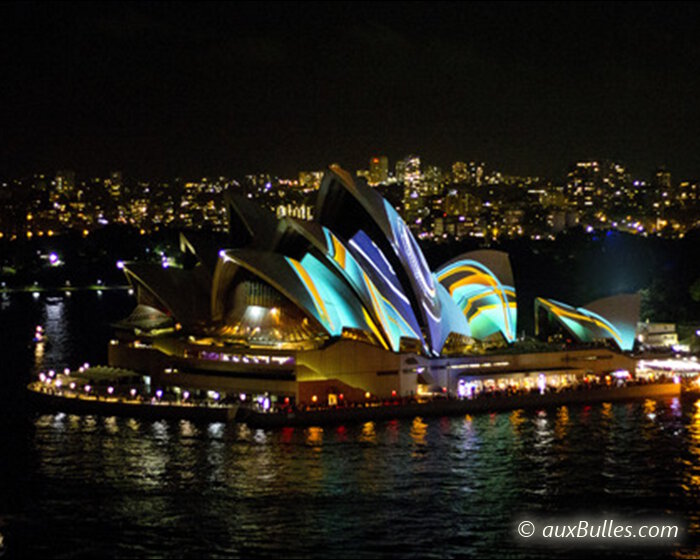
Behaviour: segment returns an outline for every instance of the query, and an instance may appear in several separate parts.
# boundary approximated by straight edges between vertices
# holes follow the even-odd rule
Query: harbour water
[[[325,428],[252,430],[243,425],[181,421],[140,421],[123,418],[30,413],[25,406],[24,386],[35,370],[104,362],[111,322],[126,316],[134,303],[125,292],[76,292],[72,294],[16,294],[0,296],[1,375],[0,380],[0,530],[8,555],[54,557],[267,556],[328,558],[483,557],[523,558],[562,551],[535,548],[514,536],[514,523],[523,516],[584,515],[606,518],[670,514],[682,520],[691,534],[682,547],[661,549],[604,549],[595,555],[698,557],[700,549],[693,537],[700,529],[700,403],[680,399],[587,405],[426,420],[389,421]],[[44,325],[47,341],[42,349],[30,344],[36,324]],[[590,551],[571,548],[566,552],[590,555]]]

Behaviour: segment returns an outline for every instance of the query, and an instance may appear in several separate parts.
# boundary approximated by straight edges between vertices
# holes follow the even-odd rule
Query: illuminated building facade
[[[459,161],[452,164],[452,170],[453,182],[466,184],[468,181],[469,175],[467,163]]]
[[[403,183],[408,189],[417,188],[421,178],[421,161],[419,156],[414,155],[410,155],[396,163],[396,178],[399,183]]]
[[[515,342],[517,330],[517,311],[516,296],[511,268],[507,254],[499,251],[476,251],[458,256],[438,270],[436,274],[438,280],[449,292],[458,305],[463,315],[467,318],[472,336],[481,340],[487,340],[495,336],[499,336],[509,343]]]
[[[583,307],[576,308],[551,299],[539,298],[535,299],[536,335],[554,339],[573,340],[579,343],[593,343],[608,342],[622,351],[631,351],[634,345],[640,310],[640,294],[624,294],[595,301]]]
[[[381,184],[386,183],[389,177],[389,168],[387,156],[377,156],[371,158],[369,164],[369,170],[368,181],[371,186],[375,186]]]
[[[225,194],[229,241],[224,248],[211,246],[204,237],[187,233],[181,236],[181,249],[197,263],[188,269],[147,263],[125,263],[123,269],[136,294],[138,304],[133,313],[119,324],[118,338],[109,346],[110,364],[151,374],[160,383],[244,394],[269,393],[276,397],[306,402],[319,394],[356,400],[369,396],[414,395],[423,387],[454,390],[462,376],[478,374],[479,362],[472,353],[474,346],[504,346],[516,341],[516,295],[508,255],[497,251],[477,251],[456,257],[433,273],[411,231],[395,209],[372,188],[354,182],[349,174],[335,165],[325,174],[318,191],[314,219],[305,221],[287,216],[280,219],[244,195]],[[488,367],[515,367],[516,361],[488,359]]]

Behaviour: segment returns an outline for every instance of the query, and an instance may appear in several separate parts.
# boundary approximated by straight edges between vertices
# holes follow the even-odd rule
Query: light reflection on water
[[[691,420],[688,427],[689,453],[688,457],[683,461],[684,471],[684,475],[682,483],[682,490],[688,495],[700,503],[700,399],[694,405],[691,415]],[[688,521],[692,530],[700,532],[700,512],[694,509],[688,516]]]
[[[680,505],[669,481],[678,476],[677,490],[697,498],[700,485],[700,406],[694,407],[687,432],[677,430],[680,419],[674,402],[656,403],[655,430],[649,431],[649,403],[599,405],[582,414],[576,407],[444,419],[383,422],[324,429],[252,430],[242,426],[188,422],[137,422],[130,419],[43,415],[36,418],[31,445],[36,457],[34,479],[43,498],[33,504],[32,517],[39,523],[51,521],[49,535],[67,549],[79,545],[97,553],[108,547],[117,554],[131,555],[146,551],[204,553],[211,546],[223,554],[263,553],[321,556],[330,553],[369,557],[375,550],[396,551],[401,557],[435,553],[435,539],[440,538],[440,555],[491,554],[495,547],[517,557],[523,552],[507,531],[514,512],[524,509],[549,513],[571,509],[663,512]],[[75,524],[98,495],[100,523],[119,528],[97,541],[87,527]],[[686,434],[692,459],[674,471]],[[125,540],[125,534],[141,534],[138,545]],[[37,552],[49,552],[39,540],[30,547]],[[598,418],[592,425],[587,415]]]
[[[11,520],[5,530],[25,555],[192,556],[378,557],[530,557],[530,552],[513,539],[509,529],[516,512],[554,513],[576,511],[631,513],[681,511],[693,530],[700,531],[700,404],[677,400],[562,407],[546,410],[474,415],[445,419],[417,419],[320,428],[251,429],[244,425],[202,424],[188,421],[152,422],[132,419],[54,414],[31,416],[27,423],[13,423],[14,453],[4,455],[0,465],[13,484],[0,485],[0,516]],[[36,324],[43,324],[50,342],[37,363],[34,347],[17,345],[17,388],[23,385],[25,368],[59,369],[103,361],[110,330],[102,325],[126,314],[129,302],[105,292],[101,300],[76,293],[71,299],[30,301],[29,311],[10,304],[0,311],[16,337],[30,337]],[[688,546],[684,556],[697,556],[700,550]],[[8,422],[25,411],[16,411],[1,418]]]

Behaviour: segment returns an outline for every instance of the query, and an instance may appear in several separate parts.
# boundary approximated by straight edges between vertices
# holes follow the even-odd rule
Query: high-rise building
[[[453,182],[457,183],[466,184],[468,181],[469,174],[468,173],[468,167],[465,162],[457,161],[452,166],[452,170]]]
[[[482,186],[485,182],[486,178],[485,173],[485,162],[470,162],[468,163],[459,161],[452,164],[452,178],[454,183],[467,184],[471,186]]]
[[[410,155],[396,163],[396,177],[398,182],[403,184],[409,188],[416,188],[420,182],[421,178],[421,164],[419,156]]]
[[[654,172],[651,181],[651,187],[648,194],[652,206],[656,211],[657,216],[665,216],[665,210],[669,208],[675,200],[676,194],[672,188],[672,182],[671,173],[664,167],[659,167]]]
[[[629,176],[624,166],[618,163],[607,161],[588,160],[590,161],[581,161],[572,166],[567,176],[567,184],[566,193],[569,204],[582,209],[593,209],[599,203],[607,204],[617,198],[621,198],[629,182]]]
[[[320,186],[321,180],[323,176],[323,171],[300,171],[299,174],[299,185],[301,188],[317,190]]]
[[[470,162],[468,166],[468,181],[470,185],[476,186],[480,186],[483,184],[485,168],[485,163],[481,162]]]
[[[422,176],[421,185],[423,191],[427,194],[437,194],[441,191],[444,177],[441,169],[436,166],[427,166]]]
[[[672,185],[671,174],[665,167],[657,168],[652,179],[652,185],[657,188],[666,189],[667,191],[671,189]]]
[[[123,180],[121,171],[111,171],[109,178],[105,180],[105,185],[106,189],[111,196],[115,199],[119,199],[122,193],[123,187]]]
[[[593,207],[595,195],[600,179],[600,167],[598,161],[582,161],[576,163],[570,170],[567,176],[567,196],[569,203],[576,207]]]
[[[62,170],[57,172],[55,180],[56,184],[56,189],[59,193],[64,194],[70,193],[74,190],[75,186],[75,172],[71,170]]]
[[[678,197],[677,197],[681,204],[686,205],[691,205],[696,203],[700,197],[700,182],[696,181],[681,181],[678,186]]]
[[[369,170],[368,183],[373,186],[385,183],[388,179],[389,173],[388,160],[387,156],[375,156],[370,159],[369,166]]]

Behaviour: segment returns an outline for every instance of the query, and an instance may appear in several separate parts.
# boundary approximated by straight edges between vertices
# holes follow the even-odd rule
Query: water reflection
[[[11,299],[9,294],[3,292],[0,297],[0,311],[4,311],[10,307],[11,303]]]
[[[180,428],[180,432],[181,438],[193,438],[198,435],[198,431],[195,425],[191,421],[187,420],[181,420],[179,423]]]
[[[682,488],[687,497],[692,503],[696,503],[700,502],[700,399],[694,402],[692,411],[690,417],[690,422],[687,428],[688,434],[688,457],[683,461],[684,467],[684,472]],[[688,522],[692,531],[696,532],[700,532],[700,513],[696,510],[691,512],[688,518]]]
[[[567,406],[561,406],[557,411],[555,423],[555,436],[560,442],[566,438],[570,422],[569,410]]]
[[[225,424],[218,422],[209,424],[208,430],[208,434],[211,438],[220,439],[223,437]]]
[[[30,293],[3,293],[0,308],[0,325],[6,329],[4,341],[12,348],[19,349],[32,348],[31,362],[22,365],[29,373],[51,369],[60,370],[88,361],[92,363],[106,363],[107,343],[112,332],[110,324],[124,318],[126,312],[133,304],[133,298],[120,291],[109,291],[102,299],[95,298],[93,292],[77,292],[69,299],[70,291],[59,294],[37,294],[36,298]],[[44,342],[30,345],[37,325],[41,325],[44,330]]]
[[[466,414],[461,424],[461,428],[459,432],[461,436],[461,443],[460,447],[467,453],[474,451],[479,448],[479,434],[474,424],[474,419],[470,414]]]
[[[542,457],[549,451],[553,438],[553,430],[546,411],[539,411],[533,421],[535,428],[534,436],[535,435],[534,445],[536,450],[542,453]]]
[[[246,426],[189,422],[138,422],[126,419],[44,415],[35,419],[34,447],[38,457],[37,479],[52,482],[38,485],[54,497],[50,502],[36,501],[33,512],[39,520],[51,518],[56,527],[78,527],[51,537],[62,541],[91,542],[91,535],[80,528],[76,504],[89,499],[99,488],[102,519],[113,526],[127,526],[142,537],[131,546],[108,536],[116,550],[130,555],[163,552],[155,547],[171,531],[176,531],[179,550],[194,554],[203,541],[229,555],[242,555],[253,542],[268,554],[316,556],[329,554],[363,556],[386,545],[404,556],[422,556],[441,537],[441,554],[456,556],[467,554],[494,555],[496,550],[517,558],[521,553],[506,532],[514,510],[567,511],[581,503],[600,508],[615,506],[660,511],[673,507],[667,489],[673,475],[675,438],[688,438],[690,456],[683,466],[682,491],[694,499],[700,495],[700,404],[694,407],[686,431],[660,430],[650,448],[644,437],[651,407],[649,403],[597,405],[586,411],[574,406],[536,412],[524,411],[446,419],[383,422],[323,429],[250,430]],[[677,403],[656,402],[654,426],[675,427]],[[410,532],[366,531],[396,517],[411,525]],[[348,540],[328,541],[327,534],[348,534]]]
[[[377,442],[376,425],[375,423],[370,421],[363,424],[362,427],[361,433],[358,440],[364,443],[368,443],[373,444]]]
[[[119,430],[119,428],[116,417],[108,417],[104,419],[104,425],[107,432],[112,435],[116,434]]]
[[[323,429],[319,427],[311,427],[306,430],[307,439],[306,440],[307,445],[312,447],[317,448],[321,446],[323,442]]]
[[[428,426],[421,417],[415,417],[411,425],[410,436],[414,444],[418,446],[422,446],[426,445],[426,439]]]
[[[265,431],[261,429],[257,429],[255,432],[253,440],[258,444],[262,445],[266,443],[268,439],[267,435]]]
[[[169,424],[164,420],[156,421],[151,424],[151,431],[153,434],[156,441],[164,444],[168,442],[169,438]],[[211,430],[211,426],[216,426],[213,423],[210,427]]]
[[[656,417],[656,409],[657,405],[656,401],[650,399],[646,399],[643,404],[645,413],[648,418],[653,421]]]
[[[390,445],[395,445],[400,442],[401,430],[401,423],[399,420],[395,419],[387,422],[386,425],[386,434],[385,441]]]
[[[613,410],[612,403],[608,402],[601,403],[601,410],[600,417],[605,421],[605,425],[609,425],[609,422],[613,420]]]

